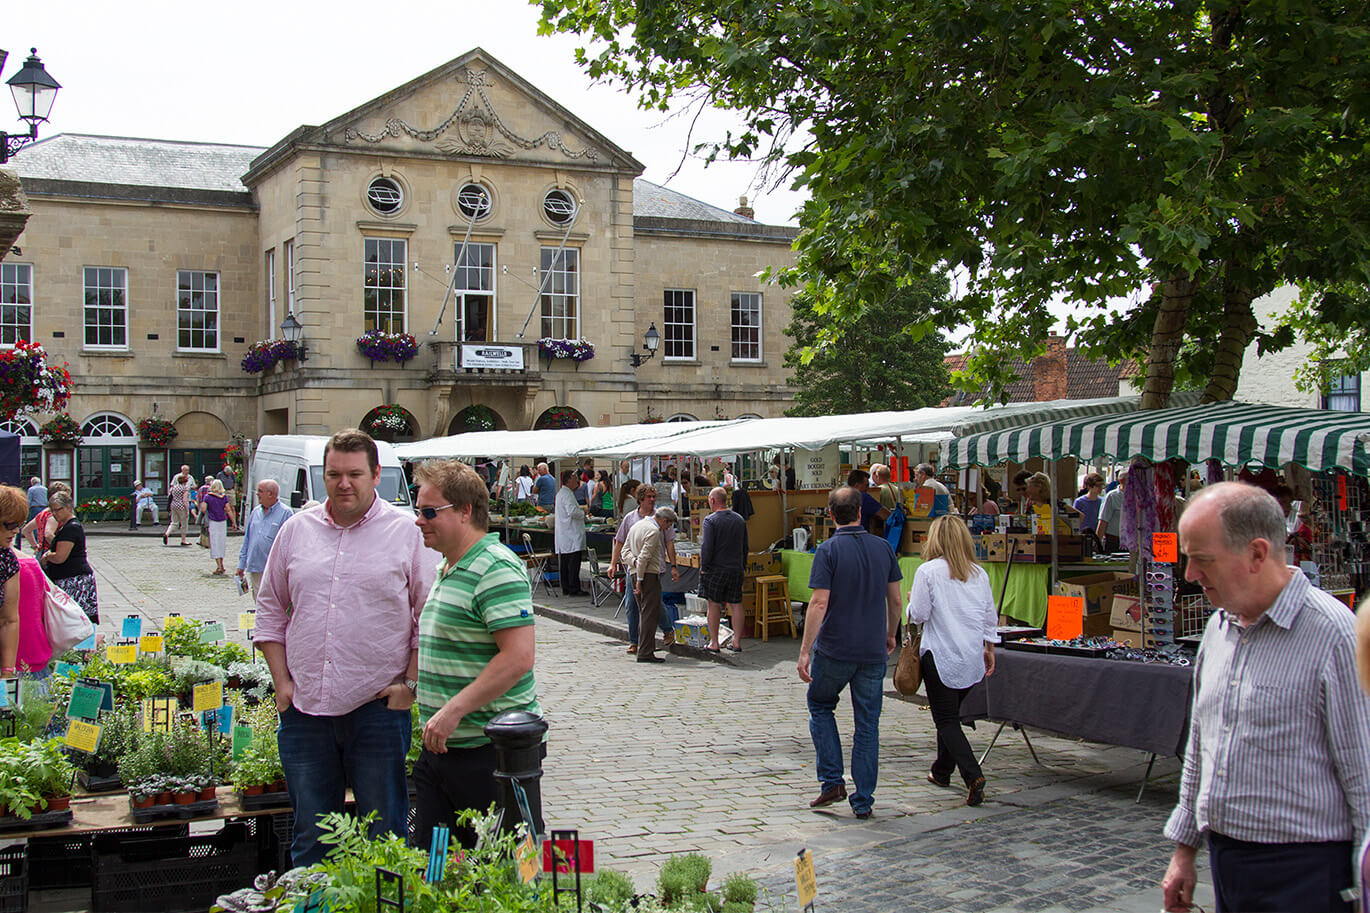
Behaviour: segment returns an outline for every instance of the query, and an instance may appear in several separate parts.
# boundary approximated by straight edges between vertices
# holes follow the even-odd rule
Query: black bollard
[[[499,801],[501,812],[501,830],[512,832],[523,817],[514,787],[516,782],[525,795],[535,836],[543,832],[540,790],[540,779],[542,775],[543,737],[548,727],[544,719],[525,711],[513,710],[499,713],[485,725],[484,732],[494,745],[496,756],[495,777],[499,786]]]

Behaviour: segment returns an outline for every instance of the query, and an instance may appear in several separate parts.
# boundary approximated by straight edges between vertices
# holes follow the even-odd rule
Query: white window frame
[[[0,266],[0,349],[12,348],[18,340],[31,342],[33,338],[33,264],[21,262],[2,262]],[[4,320],[5,311],[14,307],[16,319],[12,322]],[[26,297],[26,301],[20,301],[21,293]],[[24,316],[20,320],[21,310]]]
[[[697,332],[697,297],[694,289],[666,288],[663,293],[663,314],[662,349],[663,361],[696,361],[698,355]],[[675,319],[681,317],[684,309],[688,309],[688,320]],[[672,355],[673,345],[676,349]]]
[[[90,350],[117,351],[127,351],[129,347],[129,314],[130,306],[128,290],[128,269],[121,267],[95,266],[85,266],[83,270],[83,301],[82,348]],[[123,337],[123,343],[89,343],[89,332],[92,328],[90,317],[92,311],[106,310],[117,313],[122,317],[121,326]],[[98,295],[103,291],[122,293],[122,306],[103,305],[98,302],[93,307],[86,301],[92,290]],[[100,274],[104,271],[108,271],[112,277],[117,276],[122,278],[122,287],[112,285],[107,288],[99,284]],[[96,284],[93,288],[89,282],[92,271],[96,277]],[[93,328],[98,330],[101,325],[97,322]],[[109,326],[114,329],[117,325],[110,322]]]
[[[363,331],[380,330],[391,333],[407,333],[407,260],[408,240],[403,238],[377,237],[364,237],[363,242]],[[380,284],[380,269],[392,270],[391,283]],[[376,307],[370,308],[366,301],[368,290],[376,293]],[[368,282],[372,262],[377,266],[376,280],[374,284]],[[369,257],[369,249],[374,243],[377,247],[377,259],[373,262]],[[382,310],[380,300],[383,294],[388,294],[391,299]],[[393,299],[397,289],[401,300],[397,313]],[[388,252],[387,259],[381,259],[382,248]],[[394,283],[397,268],[399,284]],[[398,260],[394,257],[398,245]]]
[[[221,351],[222,334],[220,325],[221,305],[221,288],[220,277],[218,271],[193,270],[178,270],[176,280],[177,352],[208,353],[217,353]],[[203,305],[207,305],[212,295],[213,307],[203,306],[197,309],[184,307],[183,282],[189,282],[188,290],[192,305],[197,291],[195,287],[196,277],[201,277],[202,288],[198,290]],[[197,330],[192,326],[183,325],[196,310],[206,315],[206,325],[210,322],[208,318],[212,314],[212,329],[207,326]],[[193,345],[195,332],[204,334],[201,341],[208,341],[208,334],[213,333],[213,345]],[[182,332],[189,332],[192,345],[182,345]],[[213,288],[209,288],[211,276]]]
[[[296,310],[297,299],[296,292],[296,270],[294,238],[286,240],[283,244],[284,262],[286,273],[287,302],[289,314],[294,314]]]
[[[540,320],[542,336],[560,339],[580,339],[579,306],[580,300],[581,250],[575,247],[560,248],[545,246],[540,249],[540,280],[543,291],[540,301]],[[559,303],[561,312],[557,314]]]
[[[498,255],[497,246],[493,243],[468,241],[466,245],[468,262],[473,251],[489,249],[489,266],[467,266],[460,263],[463,245],[459,242],[454,244],[453,264],[459,275],[454,278],[453,295],[454,339],[458,342],[464,342],[466,295],[489,297],[489,324],[486,341],[492,342],[498,339],[497,315]],[[483,273],[488,273],[487,288],[471,287],[470,279],[473,273],[479,277]]]
[[[1362,410],[1362,393],[1361,374],[1336,374],[1329,380],[1329,385],[1322,398],[1322,408],[1326,410],[1349,412],[1358,412]]]
[[[265,251],[265,271],[268,323],[266,339],[274,339],[278,331],[277,312],[277,279],[275,270],[276,260],[275,247]]]
[[[735,363],[760,363],[764,357],[763,334],[763,295],[758,292],[744,292],[732,291],[730,295],[730,360]],[[737,323],[737,315],[739,299],[752,299],[754,303],[755,325]],[[754,357],[744,357],[737,354],[738,346],[751,346],[751,342],[739,339],[739,331],[754,329],[756,334],[755,346],[756,352]]]

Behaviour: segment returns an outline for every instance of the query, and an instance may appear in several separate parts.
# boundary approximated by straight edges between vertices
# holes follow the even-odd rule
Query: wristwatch
[[[412,694],[416,694],[418,682],[413,679],[406,678],[402,681],[405,686]]]

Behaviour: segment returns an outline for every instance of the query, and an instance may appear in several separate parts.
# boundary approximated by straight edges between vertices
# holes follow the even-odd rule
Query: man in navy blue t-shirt
[[[833,712],[843,689],[849,687],[854,720],[851,766],[855,790],[849,800],[857,818],[870,818],[878,770],[879,721],[888,656],[894,649],[901,604],[901,574],[894,551],[886,541],[867,532],[861,525],[862,492],[847,485],[829,493],[828,509],[837,527],[835,534],[817,548],[808,584],[813,590],[806,617],[798,667],[800,679],[809,684],[807,699],[821,791],[809,807],[823,807],[848,796],[843,773],[843,752]]]
[[[537,465],[537,475],[535,479],[533,488],[537,506],[544,507],[555,507],[557,485],[555,478],[550,474],[548,464],[540,461]]]

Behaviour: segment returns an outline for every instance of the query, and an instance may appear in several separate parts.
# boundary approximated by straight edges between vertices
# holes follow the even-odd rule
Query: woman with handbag
[[[210,484],[201,501],[201,520],[203,529],[207,532],[211,557],[217,562],[212,574],[217,575],[225,575],[224,559],[226,554],[226,541],[227,531],[230,523],[236,527],[236,519],[233,507],[221,480],[215,478]]]
[[[953,768],[959,771],[968,789],[966,804],[974,807],[983,803],[985,784],[983,773],[960,725],[960,706],[969,689],[995,670],[994,644],[998,642],[997,619],[988,573],[975,562],[971,537],[962,517],[949,515],[934,519],[923,545],[922,562],[915,575],[905,616],[910,623],[921,624],[920,668],[937,734],[937,755],[926,778],[935,785],[949,787]]]
[[[70,494],[62,492],[50,496],[49,507],[59,527],[51,543],[51,549],[40,558],[49,579],[74,599],[94,624],[98,624],[98,599],[96,579],[86,557],[86,539],[83,527],[75,518]]]

